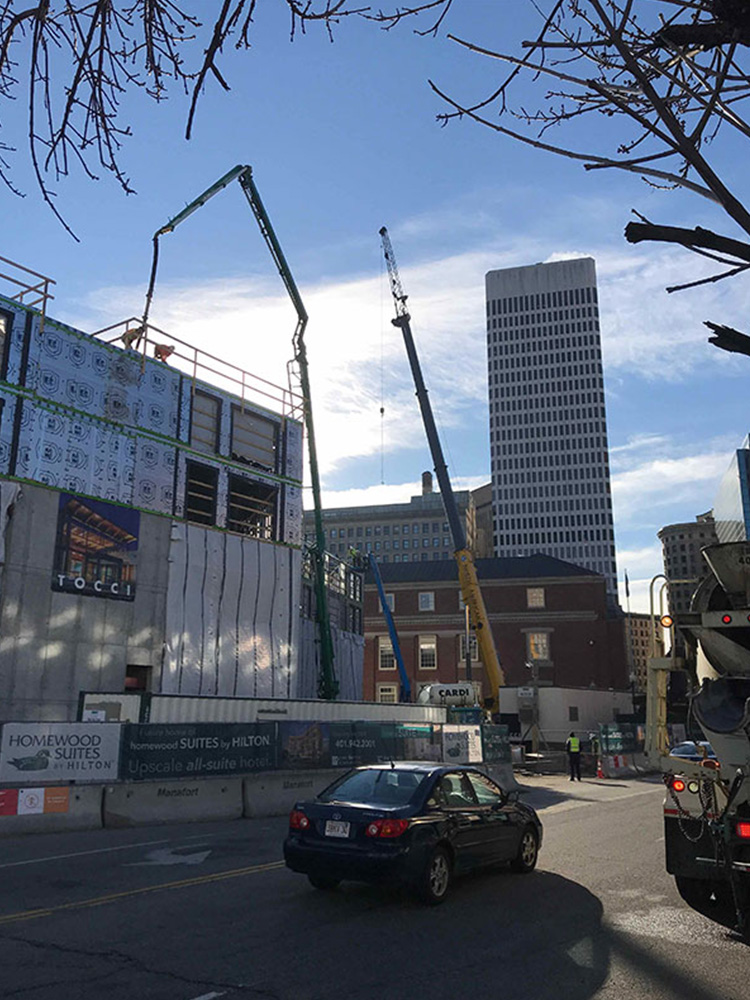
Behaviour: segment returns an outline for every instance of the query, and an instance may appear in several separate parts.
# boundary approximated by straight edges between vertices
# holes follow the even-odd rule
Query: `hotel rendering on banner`
[[[54,590],[119,600],[135,600],[135,572],[140,520],[140,511],[104,502],[63,493],[60,497],[52,585]]]

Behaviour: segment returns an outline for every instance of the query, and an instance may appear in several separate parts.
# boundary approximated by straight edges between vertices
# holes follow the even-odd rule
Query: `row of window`
[[[599,359],[601,352],[599,337],[587,335],[577,336],[561,336],[554,333],[534,337],[533,329],[526,338],[521,339],[511,336],[501,339],[495,337],[487,352],[491,357],[537,354],[544,350],[564,350],[569,353],[572,349],[572,357],[568,355],[567,360]]]
[[[417,667],[419,671],[438,670],[437,635],[417,635]],[[550,631],[526,632],[526,654],[528,660],[550,663]],[[389,671],[398,669],[391,638],[380,634],[377,638],[377,665],[379,671]],[[465,662],[467,649],[465,633],[459,633],[459,662]],[[472,634],[469,638],[469,650],[472,661],[478,661],[478,652],[476,636]]]
[[[449,526],[447,522],[433,521],[399,525],[350,526],[338,528],[330,527],[324,533],[331,539],[342,538],[355,538],[378,536],[421,534],[435,534],[448,531]],[[408,543],[403,546],[408,548]]]
[[[232,402],[230,416],[230,456],[233,460],[272,472],[277,472],[277,460],[279,423]],[[190,445],[194,450],[215,455],[220,452],[220,443],[222,408],[226,404],[221,398],[197,389],[192,394],[190,433]]]
[[[451,539],[447,536],[440,537],[435,536],[421,539],[421,547],[419,539],[415,539],[411,542],[407,539],[396,539],[381,541],[377,540],[373,543],[367,542],[365,546],[365,551],[386,551],[403,549],[436,548],[442,547],[448,549],[451,545]],[[348,543],[332,543],[328,546],[331,552],[348,552],[351,547]]]
[[[538,609],[545,607],[545,589],[541,587],[527,587],[526,592],[526,607]],[[430,591],[418,592],[418,612],[433,612],[435,608],[435,591]],[[394,592],[385,592],[387,606],[392,613],[396,613],[396,596]],[[465,603],[462,595],[459,590],[457,594],[458,602],[458,610],[465,611]],[[402,597],[407,596],[402,593]]]
[[[497,514],[515,515],[557,512],[559,513],[577,511],[603,511],[604,505],[595,502],[593,497],[577,497],[565,502],[559,499],[528,499],[526,494],[521,494],[517,488],[505,492],[505,500],[497,505]],[[605,523],[602,515],[593,513],[584,516],[588,522],[599,523]],[[548,491],[545,496],[549,497]]]
[[[577,288],[534,293],[523,295],[494,298],[487,301],[487,315],[496,315],[552,308],[557,309],[580,305],[598,303],[597,290],[594,285]]]
[[[273,541],[276,531],[276,514],[278,487],[250,481],[241,476],[229,473],[226,513],[226,528],[231,531]],[[188,460],[186,472],[185,507],[185,518],[195,524],[217,525],[219,468]]]

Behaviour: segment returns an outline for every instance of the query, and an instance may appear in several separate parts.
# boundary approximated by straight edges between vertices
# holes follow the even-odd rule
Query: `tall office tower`
[[[594,259],[587,258],[491,271],[486,274],[486,293],[491,458],[495,552],[499,557],[545,553],[585,567],[605,576],[610,597],[616,603],[617,581],[595,268]]]

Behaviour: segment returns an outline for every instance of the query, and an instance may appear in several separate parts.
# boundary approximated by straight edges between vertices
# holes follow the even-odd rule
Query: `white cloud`
[[[422,490],[421,481],[396,484],[382,484],[338,490],[322,490],[322,498],[324,509],[372,505],[406,503],[414,496],[420,495]],[[489,480],[488,476],[458,477],[451,484],[454,491],[473,490],[485,485]]]
[[[481,213],[460,226],[450,211],[405,221],[396,227],[394,241],[420,359],[456,489],[462,488],[457,474],[473,475],[474,486],[486,481],[487,445],[476,429],[486,425],[487,389],[483,276],[487,270],[531,261],[589,255],[596,257],[601,291],[603,338],[608,389],[631,393],[635,378],[688,380],[696,370],[743,371],[730,356],[706,347],[702,318],[714,317],[741,328],[750,297],[743,284],[731,281],[668,297],[664,285],[696,276],[705,263],[670,249],[620,246],[576,236],[574,242],[547,234],[497,234],[496,221]],[[326,506],[405,501],[420,491],[419,483],[378,486],[356,482],[360,461],[380,454],[381,441],[391,461],[425,450],[425,437],[401,335],[391,322],[394,310],[383,265],[379,272],[322,279],[300,290],[311,319],[306,331],[318,452]],[[263,272],[264,277],[158,284],[151,317],[167,338],[178,337],[284,387],[296,314],[276,275]],[[611,449],[616,528],[628,539],[640,529],[651,538],[664,523],[690,519],[710,506],[738,435],[712,441],[691,440],[692,455],[666,434],[635,429],[630,441]],[[93,293],[75,315],[61,317],[86,330],[142,312],[144,288],[114,288]],[[461,253],[440,252],[451,239],[454,225],[473,247]],[[325,490],[334,481],[351,489]],[[576,208],[581,218],[588,217],[579,198]]]
[[[654,514],[655,508],[681,508],[694,511],[689,517],[683,514],[682,518],[691,520],[700,511],[710,508],[720,480],[728,466],[729,457],[726,451],[687,455],[677,458],[656,458],[612,475],[612,487],[615,522],[620,527],[643,520],[643,511],[647,511],[649,519],[659,521],[662,515]]]
[[[653,570],[653,566],[660,566],[662,559],[662,545],[656,544],[632,549],[619,549],[617,556],[620,573],[624,576],[626,571],[630,580],[646,573],[650,573],[649,579],[661,569]]]

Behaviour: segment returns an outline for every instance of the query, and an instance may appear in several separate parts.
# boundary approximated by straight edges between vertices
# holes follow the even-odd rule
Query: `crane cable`
[[[384,296],[384,260],[381,254],[380,307],[380,316],[381,320],[380,325],[380,443],[381,485],[385,484],[384,471],[384,415],[385,411],[384,402],[384,317],[385,313]]]

